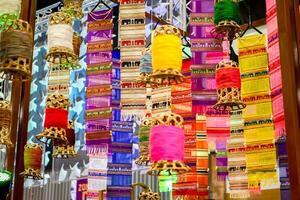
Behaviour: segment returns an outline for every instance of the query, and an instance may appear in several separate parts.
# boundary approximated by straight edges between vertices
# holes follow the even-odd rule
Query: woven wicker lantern
[[[0,144],[9,147],[13,146],[13,145],[10,139],[11,128],[12,108],[10,103],[6,101],[0,101]]]
[[[42,158],[43,150],[41,145],[37,144],[26,144],[24,148],[24,173],[23,171],[20,175],[24,176],[26,178],[38,179],[42,179],[41,171],[42,167]]]
[[[33,33],[30,24],[24,21],[20,20],[15,20],[7,29],[3,30],[0,34],[0,71],[4,73],[4,78],[11,79],[15,78],[16,76],[22,80],[26,80],[31,78],[31,68],[33,48]]]
[[[216,67],[216,82],[218,101],[214,106],[214,109],[219,110],[239,110],[245,108],[246,106],[243,102],[241,98],[241,84],[240,71],[237,63],[233,61],[229,60],[222,60]]]
[[[148,174],[151,175],[159,176],[163,174],[168,173],[168,175],[181,174],[190,171],[190,167],[189,167],[183,162],[184,154],[184,132],[182,128],[183,124],[183,118],[179,115],[172,113],[165,113],[158,116],[153,119],[153,125],[155,125],[151,128],[150,139],[150,159],[152,163],[150,169],[148,170]]]
[[[215,27],[212,29],[211,34],[217,38],[222,39],[226,38],[228,40],[233,40],[239,37],[239,33],[241,30],[239,23],[241,22],[238,1],[236,0],[218,0],[218,1],[215,6],[214,17],[214,21]]]
[[[64,5],[63,12],[65,12],[69,14],[69,15],[73,17],[71,18],[81,19],[83,16],[82,10],[82,6],[83,0],[64,0]]]
[[[48,36],[48,45],[49,51],[47,55],[46,56],[47,61],[54,64],[68,64],[68,63],[72,64],[77,62],[78,58],[78,56],[74,53],[73,40],[73,29],[71,24],[72,20],[72,19],[69,14],[62,12],[56,12],[51,15],[49,19]]]
[[[58,157],[65,158],[75,157],[77,155],[74,149],[75,142],[75,138],[74,123],[70,121],[69,120],[68,128],[66,132],[67,141],[66,142],[62,141],[58,141],[54,143],[54,147],[55,149],[53,153],[53,157],[58,158]]]
[[[183,75],[181,74],[182,60],[181,38],[181,34],[178,28],[170,25],[164,25],[155,29],[152,34],[152,62],[153,72],[150,76],[153,78],[156,83],[161,84],[175,84],[183,82]]]
[[[68,114],[69,102],[67,98],[66,98],[62,95],[56,94],[52,94],[47,98],[46,107],[46,113],[44,127],[45,128],[43,132],[35,136],[38,140],[42,140],[44,138],[53,140],[55,142],[67,142],[67,136],[68,118]]]

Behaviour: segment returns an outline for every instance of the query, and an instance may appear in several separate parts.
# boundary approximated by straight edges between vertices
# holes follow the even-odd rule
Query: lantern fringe
[[[160,161],[152,163],[150,168],[147,173],[148,174],[154,176],[158,176],[162,175],[162,173],[167,171],[170,174],[168,175],[178,174],[176,175],[188,172],[192,169],[184,163],[180,161],[169,161],[163,160],[161,161]]]

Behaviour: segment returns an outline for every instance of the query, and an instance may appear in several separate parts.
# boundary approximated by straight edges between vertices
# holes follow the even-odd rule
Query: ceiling
[[[251,5],[252,11],[252,20],[255,21],[266,17],[266,8],[265,1],[259,0],[242,0],[238,3],[240,4],[240,9],[242,20],[242,24],[244,24],[248,23],[249,16],[248,11],[247,3],[249,3]],[[60,0],[38,0],[37,3],[37,9],[40,9],[48,6],[60,1]]]

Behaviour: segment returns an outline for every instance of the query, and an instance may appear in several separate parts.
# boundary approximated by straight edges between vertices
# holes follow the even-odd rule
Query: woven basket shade
[[[0,71],[4,72],[4,78],[8,79],[12,79],[17,77],[22,80],[26,80],[31,78],[31,68],[33,48],[33,34],[32,29],[29,23],[25,21],[21,20],[15,20],[8,28],[0,33]]]

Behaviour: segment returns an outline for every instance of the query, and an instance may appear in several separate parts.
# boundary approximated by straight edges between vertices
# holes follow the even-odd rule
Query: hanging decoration
[[[273,120],[272,103],[270,93],[270,77],[268,69],[268,58],[266,46],[266,36],[261,34],[259,35],[244,36],[238,40],[239,56],[239,60],[241,71],[242,97],[247,106],[243,111],[244,127],[244,134],[246,149],[246,161],[248,180],[248,188],[251,193],[259,193],[266,188],[279,188],[280,186],[278,175],[276,171],[277,164],[275,144],[274,145],[275,134]],[[261,176],[262,171],[264,175]]]
[[[238,2],[237,0],[217,0],[219,1],[215,4],[214,13],[214,21],[215,27],[211,31],[211,32],[215,37],[223,39],[224,38],[231,41],[239,37],[238,33],[241,31],[239,24],[241,23],[241,19]]]
[[[67,130],[66,131],[66,135],[67,141],[65,142],[59,141],[54,144],[55,150],[54,148],[53,157],[58,158],[58,157],[65,158],[75,157],[77,155],[74,149],[75,143],[75,137],[74,122],[69,121]]]
[[[165,113],[158,116],[153,119],[153,123],[154,127],[151,128],[150,141],[150,159],[152,163],[150,168],[148,172],[149,175],[154,175],[159,176],[163,171],[167,171],[170,175],[175,174],[179,174],[187,172],[191,169],[183,163],[184,156],[184,132],[182,128],[183,122],[183,118],[177,114],[171,113]]]
[[[71,17],[77,19],[81,19],[83,16],[82,8],[82,4],[84,0],[64,0],[64,4],[63,11],[64,12],[68,13]]]
[[[248,180],[246,164],[246,153],[244,144],[245,142],[244,138],[244,134],[242,114],[241,109],[236,111],[230,111],[230,137],[227,142],[228,158],[228,176],[230,193],[230,197],[233,198],[245,199],[251,197],[248,189]]]
[[[0,0],[0,32],[8,27],[12,25],[13,21],[17,20],[19,18],[21,5],[21,0],[9,0],[11,1]]]
[[[33,33],[30,24],[25,21],[21,20],[14,20],[8,28],[0,32],[0,71],[5,72],[2,78],[7,79],[13,79],[17,78],[23,80],[27,80],[31,78],[31,68],[33,48]]]
[[[182,61],[181,36],[179,29],[173,26],[169,25],[164,25],[159,27],[158,27],[153,31],[152,36],[152,60],[153,72],[151,76],[156,83],[168,85],[169,84],[176,84],[182,82],[183,78],[181,73]]]
[[[69,14],[62,12],[55,12],[49,17],[48,38],[48,47],[49,51],[47,55],[46,54],[46,58],[49,63],[56,64],[73,64],[78,61],[78,56],[74,54],[73,43],[73,31],[72,26],[71,24],[72,20]]]
[[[0,101],[0,144],[9,147],[13,146],[13,145],[10,139],[11,130],[12,116],[12,109],[11,104],[7,101]]]
[[[63,96],[65,95],[57,94],[53,94],[47,97],[46,106],[44,128],[46,129],[41,133],[35,136],[38,140],[42,140],[43,138],[50,139],[55,141],[59,141],[66,142],[67,140],[66,132],[68,125],[68,113],[69,103],[68,99]],[[59,119],[61,120],[56,120]]]
[[[139,68],[141,61],[142,53],[145,48],[146,41],[145,38],[146,31],[145,28],[146,21],[145,10],[145,0],[134,1],[136,0],[126,0],[124,1],[120,1],[119,12],[119,31],[120,57],[121,69],[120,67],[121,85],[121,113],[122,119],[131,120],[135,120],[140,122],[144,114],[146,108],[145,101],[146,88],[144,83],[139,82],[140,72]]]
[[[42,179],[41,171],[42,167],[42,158],[43,150],[41,145],[37,144],[29,144],[29,143],[25,145],[24,150],[24,173],[23,171],[20,175],[24,176],[26,178],[38,179]]]
[[[135,188],[139,186],[143,188],[143,191],[140,192],[138,196],[138,200],[159,200],[161,199],[159,193],[152,192],[151,188],[148,186],[142,183],[136,183],[132,185],[132,193],[131,200],[132,200],[136,199],[134,195],[135,195]]]
[[[218,98],[218,102],[213,106],[217,110],[238,110],[243,109],[246,105],[242,102],[241,97],[241,84],[240,71],[236,62],[229,60],[223,60],[217,65],[216,70],[216,85]]]
[[[281,195],[281,199],[290,199],[291,197],[290,183],[288,169],[286,143],[286,126],[284,114],[283,96],[282,89],[282,85],[281,70],[280,49],[279,40],[278,21],[277,14],[279,11],[277,10],[276,1],[270,0],[266,0],[266,19],[268,46],[268,58],[269,64],[270,82],[272,103],[273,117],[275,133],[275,137],[277,145],[277,150],[279,170],[280,182]]]

